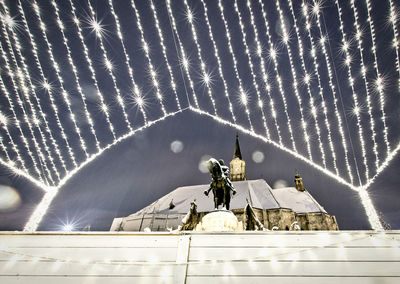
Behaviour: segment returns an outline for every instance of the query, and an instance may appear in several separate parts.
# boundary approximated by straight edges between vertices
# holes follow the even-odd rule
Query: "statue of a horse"
[[[212,180],[210,184],[210,188],[203,193],[208,196],[209,192],[212,190],[214,197],[214,205],[216,210],[221,205],[229,211],[231,195],[236,193],[229,178],[229,168],[224,165],[223,160],[218,161],[212,157],[208,162],[208,168],[211,174]]]

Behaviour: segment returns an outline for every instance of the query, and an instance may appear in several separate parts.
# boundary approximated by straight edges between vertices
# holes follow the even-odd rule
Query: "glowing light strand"
[[[193,81],[191,77],[189,60],[187,56],[179,34],[178,31],[176,24],[175,18],[172,11],[171,6],[170,0],[166,0],[167,9],[170,22],[170,23],[178,41],[179,47],[180,47],[181,57],[181,62],[184,68],[186,74],[189,81],[189,84],[192,91],[192,95],[196,106],[199,107],[198,101]],[[190,106],[190,102],[188,98],[188,103]]]
[[[108,53],[104,45],[103,39],[101,33],[98,31],[96,31],[96,35],[102,52],[103,58],[106,63],[106,70],[107,68],[108,73],[112,80],[114,88],[117,94],[116,97],[117,102],[121,109],[123,114],[124,120],[130,132],[131,131],[133,130],[131,123],[129,120],[128,115],[125,109],[125,104],[123,99],[121,95],[121,92],[118,86],[116,78],[110,64],[107,64],[111,62],[109,58]],[[95,11],[90,1],[91,0],[87,0],[88,5],[92,21],[95,21],[97,18]]]
[[[130,64],[131,60],[126,48],[118,16],[115,12],[114,7],[112,0],[108,0],[111,11],[111,15],[112,14],[116,24],[117,34],[122,46],[124,57],[125,55],[125,63],[128,70],[128,73],[133,87],[133,91],[135,95],[137,98],[141,98],[140,89],[137,83],[135,82],[134,77],[133,69]],[[139,109],[143,116],[145,125],[147,122],[147,116],[142,104],[138,104]]]
[[[16,154],[17,161],[20,163],[23,170],[26,174],[26,175],[30,176],[29,172],[27,168],[24,160],[21,155],[16,143],[15,142],[8,128],[6,123],[2,123],[2,127],[6,133],[7,136],[10,142],[11,146],[13,150]],[[5,96],[9,98],[9,94],[4,84],[2,77],[0,75],[0,88]],[[20,127],[19,123],[17,121],[16,123],[18,128]],[[10,105],[11,109],[14,105]],[[14,114],[14,111],[13,114],[15,118],[16,118]]]
[[[90,76],[95,86],[97,95],[98,96],[100,100],[100,104],[105,107],[105,101],[102,92],[101,92],[98,84],[98,80],[96,78],[96,73],[89,55],[89,51],[85,42],[84,39],[81,26],[80,27],[80,22],[76,15],[76,8],[72,1],[70,0],[69,3],[71,7],[71,12],[76,26],[78,31],[78,35],[83,49],[84,56],[88,65],[88,67],[90,71]],[[114,127],[110,120],[110,115],[107,109],[107,108],[102,107],[102,111],[105,115],[108,127],[115,141],[116,137]]]
[[[198,114],[210,117],[216,121],[224,125],[227,125],[264,142],[269,143],[278,148],[284,151],[289,153],[295,157],[305,162],[314,168],[322,172],[333,179],[342,184],[347,186],[354,191],[359,193],[360,198],[365,210],[368,217],[369,222],[373,230],[382,230],[382,225],[380,224],[378,215],[373,205],[368,193],[365,189],[367,187],[356,187],[348,182],[344,179],[330,171],[311,161],[307,158],[298,153],[279,144],[272,140],[268,140],[263,136],[257,134],[241,126],[232,123],[217,116],[215,116],[196,108],[190,107],[191,110]],[[399,151],[400,149],[400,143],[396,150]]]
[[[33,163],[33,167],[41,182],[44,182],[42,178],[42,174],[39,168],[28,141],[22,129],[21,123],[17,115],[15,106],[12,100],[11,95],[6,88],[3,81],[1,79],[1,86],[9,104],[11,110],[13,114],[18,130],[21,135],[20,137],[23,142],[24,146],[26,149],[29,156]],[[4,61],[6,62],[5,67],[7,72],[10,76],[14,92],[16,97],[18,97],[18,89],[17,84],[14,79],[14,75],[12,72],[9,61],[3,48],[2,42],[0,40],[0,52]],[[28,122],[29,120],[25,115],[24,119]]]
[[[374,177],[373,177],[363,186],[365,190],[366,189],[369,188],[376,180],[379,175],[389,166],[391,161],[395,158],[396,158],[400,151],[400,143],[398,143],[397,146],[390,154],[381,164],[376,173]]]
[[[133,135],[133,134],[159,122],[167,118],[185,110],[184,108],[182,111],[171,113],[166,116],[152,122],[147,125],[135,130],[134,132],[126,134],[119,138],[111,144],[106,147],[100,152],[93,155],[66,176],[60,183],[60,185],[55,188],[50,188],[46,189],[47,193],[39,205],[35,210],[29,221],[25,226],[24,231],[36,231],[43,217],[46,213],[55,195],[62,186],[77,172],[83,167],[84,167],[91,163],[105,151]],[[196,108],[190,107],[190,110],[201,115],[207,116],[224,125],[228,125],[240,131],[267,143],[269,143],[277,147],[282,150],[291,154],[297,158],[302,160],[318,170],[324,173],[338,182],[347,186],[358,193],[361,189],[352,185],[342,178],[334,174],[330,171],[318,165],[301,155],[271,140],[266,139],[264,136],[256,134],[248,129],[223,119],[217,116],[215,116]],[[359,196],[361,197],[363,204],[369,205],[365,207],[371,225],[373,229],[380,229],[380,223],[374,222],[376,220],[377,214],[369,197],[367,192]],[[399,145],[397,150],[400,150],[400,143]]]
[[[314,71],[317,77],[320,99],[321,97],[323,111],[325,119],[325,124],[328,131],[328,141],[333,161],[334,168],[337,174],[339,174],[336,161],[336,155],[332,140],[331,130],[328,118],[328,111],[323,93],[323,89],[320,76],[318,69],[317,56],[317,51],[311,31],[311,24],[307,13],[305,10],[306,18],[306,27],[309,39],[312,47],[311,54],[313,59]],[[328,71],[328,75],[332,75],[327,59],[329,59],[326,54],[325,44],[326,38],[322,36],[322,32],[320,32],[322,48],[325,59],[327,63]],[[334,89],[333,82],[330,86],[332,91]],[[317,111],[314,109],[311,110],[313,114]],[[336,109],[336,102],[334,104]],[[328,78],[331,80],[331,77]],[[307,6],[303,6],[303,8],[305,7]],[[337,101],[334,99],[335,102]]]
[[[55,71],[55,74],[60,85],[62,97],[67,107],[69,114],[74,126],[74,130],[78,136],[80,142],[80,146],[84,153],[87,158],[88,156],[87,147],[86,143],[81,134],[80,129],[77,124],[74,113],[71,108],[71,103],[69,99],[69,95],[65,88],[63,79],[61,75],[59,66],[54,57],[54,53],[53,48],[48,39],[46,30],[46,26],[42,19],[42,15],[41,14],[40,9],[36,1],[37,0],[33,0],[33,9],[38,20],[41,33],[46,44],[47,49],[46,50],[49,56],[52,66]]]
[[[272,117],[274,121],[275,126],[280,144],[282,144],[282,139],[279,126],[277,122],[277,115],[274,106],[273,100],[270,91],[271,87],[268,81],[268,76],[267,72],[265,68],[265,62],[264,58],[262,54],[262,47],[261,43],[259,39],[259,32],[255,22],[255,18],[252,7],[251,1],[247,1],[247,6],[249,10],[251,23],[254,33],[257,47],[257,53],[259,57],[260,61],[260,66],[262,78],[264,85],[265,91],[269,99],[270,105],[270,109]],[[263,103],[260,97],[258,103],[260,108],[263,109]],[[266,121],[263,112],[263,120],[266,125]]]
[[[292,148],[297,154],[297,150],[293,133],[290,116],[289,116],[287,104],[285,92],[283,86],[281,77],[279,71],[279,67],[278,62],[276,56],[276,50],[272,42],[272,39],[270,31],[270,26],[267,17],[266,8],[265,10],[264,4],[262,0],[259,0],[259,4],[261,5],[263,18],[266,29],[266,34],[270,50],[270,56],[272,59],[274,67],[274,70],[276,74],[276,79],[278,83],[279,91],[280,96],[283,102],[285,115],[286,116],[287,126],[289,131],[290,137],[292,144]]]
[[[59,9],[57,3],[53,0],[51,0],[51,4],[52,4],[55,10],[56,18],[57,23],[61,33],[64,45],[67,51],[67,58],[73,72],[76,86],[82,102],[83,108],[87,121],[89,125],[90,131],[93,136],[95,140],[97,150],[101,149],[100,148],[100,144],[94,128],[94,123],[90,114],[87,107],[87,99],[81,87],[79,73],[77,68],[72,57],[68,39],[66,37],[64,32],[65,26],[60,17],[59,13]]]
[[[92,155],[78,166],[68,173],[59,183],[56,187],[45,187],[46,194],[41,201],[34,211],[30,218],[24,227],[24,231],[31,232],[36,231],[41,221],[45,215],[50,206],[52,201],[59,191],[62,186],[69,180],[79,171],[84,167],[90,164],[97,158],[103,154],[104,152],[132,136],[136,133],[144,130],[168,118],[176,115],[186,110],[187,108],[174,112],[171,112],[153,121],[149,121],[146,125],[135,129],[119,137],[96,153]]]
[[[382,81],[382,76],[379,69],[377,53],[375,30],[374,24],[373,20],[371,16],[371,12],[372,8],[370,0],[366,0],[367,8],[367,22],[369,23],[369,27],[371,35],[372,48],[372,52],[374,56],[374,68],[376,72],[377,78],[376,83],[377,81],[377,88],[379,96],[380,108],[382,116],[383,129],[384,139],[386,145],[387,155],[389,155],[391,150],[390,143],[388,139],[388,128],[386,122],[386,114],[384,108],[385,104],[385,100],[384,87]]]
[[[22,47],[19,39],[19,35],[14,32],[14,29],[8,29],[11,33],[11,37],[15,42],[16,50],[18,55],[21,59],[22,65],[26,80],[28,81],[30,91],[35,101],[38,111],[40,118],[44,123],[44,127],[50,138],[50,141],[54,148],[54,150],[65,172],[67,172],[67,170],[65,162],[61,152],[50,128],[48,122],[47,117],[44,113],[42,108],[40,99],[32,82],[26,59],[22,54]],[[54,170],[59,180],[61,175],[54,163],[53,155],[49,154],[48,158],[49,158],[52,164]],[[35,120],[38,120],[37,112],[34,106],[31,108]],[[42,131],[39,124],[38,129],[42,138],[46,139],[46,137]],[[8,16],[9,14],[8,9],[3,2],[3,6]],[[49,152],[49,148],[43,140],[47,152]]]
[[[294,66],[292,53],[291,48],[289,42],[289,34],[286,28],[283,12],[280,6],[279,0],[276,0],[276,7],[279,13],[281,27],[282,31],[283,41],[286,48],[288,54],[290,67],[293,80],[293,87],[300,111],[301,124],[304,134],[304,139],[306,143],[308,155],[310,160],[313,161],[312,156],[311,149],[307,127],[305,119],[304,120],[303,105],[302,100],[298,90],[298,85],[295,66]],[[324,166],[326,167],[325,152],[321,150],[322,161]],[[322,146],[319,148],[323,150]]]
[[[308,72],[306,67],[305,60],[303,44],[299,28],[297,24],[297,20],[294,11],[292,1],[288,0],[288,4],[290,9],[294,24],[298,46],[302,69],[304,74],[304,81],[307,87],[307,93],[309,97],[309,103],[316,130],[317,134],[317,137],[319,145],[319,150],[322,154],[324,151],[324,145],[321,139],[321,132],[318,120],[318,113],[316,109],[314,98],[311,91],[311,86],[310,82],[311,80],[311,76]],[[314,71],[314,75],[318,78],[319,95],[320,95],[322,100],[324,100],[321,86],[320,81],[319,75],[315,74],[317,72],[316,67],[316,59],[317,58],[313,57]],[[324,111],[325,119],[325,125],[328,129],[329,123],[327,117],[327,115]]]
[[[60,179],[59,173],[56,167],[52,156],[46,140],[40,126],[37,122],[38,120],[35,108],[32,103],[30,99],[29,89],[27,87],[25,83],[25,76],[19,65],[15,51],[16,49],[20,49],[20,45],[18,48],[13,48],[13,44],[8,33],[4,24],[3,23],[2,28],[3,36],[8,44],[8,48],[9,54],[16,68],[17,77],[19,81],[20,85],[20,89],[22,92],[26,101],[27,101],[31,111],[34,123],[34,126],[32,126],[31,120],[28,116],[25,106],[18,93],[17,92],[15,97],[19,106],[22,111],[24,119],[28,126],[29,131],[32,137],[32,140],[34,144],[36,153],[38,154],[40,164],[43,167],[47,174],[48,179],[53,183],[54,183],[51,172],[47,166],[46,159],[37,140],[35,135],[34,128],[38,130],[40,135],[42,144],[44,148],[53,170],[57,176],[58,180]],[[12,69],[11,65],[7,60],[5,64],[8,64],[8,69]],[[26,77],[30,76],[26,73]],[[17,54],[20,55],[20,59],[22,54]],[[3,8],[4,8],[3,2],[2,4]]]
[[[0,147],[5,154],[8,162],[10,164],[12,164],[12,160],[10,156],[6,147],[3,142],[3,138],[4,137],[0,136]],[[2,115],[1,111],[0,114],[1,115]]]
[[[382,231],[384,230],[379,218],[379,217],[366,189],[362,186],[358,189],[358,191],[359,195],[364,208],[370,224],[373,229],[375,230]]]
[[[354,79],[352,73],[350,56],[348,50],[345,48],[344,52],[346,59],[347,65],[346,63],[346,68],[348,72],[350,86],[352,91],[352,95],[354,102],[356,110],[355,112],[357,121],[358,130],[359,138],[361,146],[361,150],[365,169],[365,173],[366,181],[368,181],[369,177],[369,170],[366,152],[363,129],[362,127],[360,113],[358,109],[360,106],[358,100],[358,96],[355,90],[354,83]],[[344,44],[347,42],[346,35],[343,24],[341,8],[336,0],[335,1],[337,8],[340,21],[340,27],[342,42]],[[319,12],[317,16],[319,22]]]
[[[258,101],[258,105],[260,109],[262,117],[264,127],[266,134],[267,139],[270,139],[270,134],[269,130],[262,105],[261,96],[258,84],[257,83],[257,77],[255,73],[254,72],[254,68],[248,45],[246,40],[246,36],[245,29],[240,11],[239,10],[237,0],[235,0],[234,5],[235,11],[237,15],[239,20],[239,24],[241,32],[241,36],[244,48],[245,48],[245,52],[247,56],[250,69],[250,72],[252,76],[253,84],[255,88],[257,96]],[[255,35],[256,33],[256,27],[254,23],[254,17],[252,17],[252,26],[254,30]],[[249,1],[248,4],[249,6]]]
[[[33,184],[44,191],[48,188],[48,186],[41,182],[37,180],[38,179],[29,174],[29,172],[22,170],[19,168],[15,166],[14,162],[13,160],[11,164],[4,161],[2,160],[4,159],[0,159],[0,164],[5,168],[10,171],[10,173],[17,175],[17,176],[27,178],[25,179],[29,181]],[[0,82],[2,81],[1,79]]]
[[[198,37],[196,29],[193,23],[193,19],[189,17],[188,16],[188,20],[190,24],[192,35],[193,40],[195,43],[197,50],[198,60],[199,58],[203,78],[207,76],[208,76],[208,74],[206,70],[206,65],[203,59],[202,54],[202,50],[200,45],[198,41]],[[206,86],[208,95],[210,100],[212,104],[214,114],[217,114],[217,109],[215,101],[213,97],[212,91],[209,85],[210,84],[205,84]],[[184,0],[184,2],[186,9],[188,15],[192,15],[192,12],[187,2],[187,0]]]
[[[285,152],[289,153],[295,157],[305,162],[309,165],[318,170],[342,184],[346,186],[355,191],[358,191],[358,187],[354,186],[344,179],[327,169],[310,160],[306,157],[299,153],[293,151],[293,150],[286,147],[272,140],[268,140],[265,136],[258,134],[244,127],[230,122],[222,118],[208,113],[199,109],[190,106],[190,110],[191,110],[198,114],[210,117],[221,124],[229,126],[251,136],[261,140],[262,141],[272,145]]]
[[[141,22],[141,17],[139,12],[136,7],[136,5],[133,0],[131,0],[130,3],[135,12],[137,26],[140,31],[141,35],[141,40],[145,53],[147,60],[148,65],[152,79],[153,86],[155,87],[156,91],[156,97],[160,104],[163,114],[163,116],[167,114],[164,103],[163,102],[163,98],[159,87],[159,83],[157,79],[157,75],[153,65],[149,50],[149,46],[145,39],[144,32]]]
[[[235,74],[236,78],[239,83],[239,88],[240,96],[242,97],[246,97],[246,94],[244,90],[242,81],[238,71],[237,62],[236,56],[235,56],[231,41],[231,37],[232,38],[228,24],[225,18],[224,12],[224,8],[221,0],[218,0],[218,5],[221,17],[224,23],[225,31],[225,35],[227,38],[229,49],[234,65]],[[247,102],[246,100],[242,100],[250,127],[251,130],[254,131],[253,125],[250,118],[250,111],[248,107]]]
[[[20,0],[17,3],[19,12],[22,17],[22,22],[27,33],[29,38],[29,42],[32,46],[32,50],[35,60],[36,66],[38,67],[40,75],[44,83],[48,85],[47,80],[44,74],[42,66],[42,62],[39,60],[37,44],[36,43],[31,32],[31,30],[27,22],[24,10],[20,1]],[[76,159],[73,151],[69,144],[67,136],[59,118],[58,109],[55,103],[51,88],[47,88],[47,90],[51,104],[51,107],[55,115],[57,125],[61,132],[61,135],[66,144],[67,149],[71,160],[74,166],[76,166]],[[65,163],[61,160],[64,168],[65,168]],[[50,127],[49,129],[49,133],[51,133]]]
[[[25,226],[23,231],[28,232],[32,232],[36,231],[40,223],[47,211],[51,203],[58,192],[57,188],[52,187],[47,189],[45,194],[40,202],[30,217],[26,225]]]
[[[173,89],[175,96],[178,109],[182,109],[180,104],[179,99],[177,92],[177,88],[174,77],[172,69],[168,59],[166,46],[165,46],[163,33],[161,29],[157,13],[157,10],[154,4],[154,0],[153,2],[152,0],[150,5],[152,10],[153,16],[158,33],[158,37],[159,37],[164,59],[169,73],[170,81],[171,88]]]
[[[336,155],[335,150],[333,146],[331,131],[330,125],[328,119],[328,111],[325,100],[323,92],[323,88],[321,82],[321,77],[318,71],[317,54],[316,48],[314,42],[314,40],[311,34],[311,24],[309,21],[308,15],[306,15],[306,27],[308,35],[311,45],[311,57],[313,58],[314,74],[317,78],[319,94],[322,102],[322,107],[325,118],[325,125],[328,131],[328,141],[332,156],[333,160],[333,165],[336,171],[336,174],[340,174],[336,164]],[[318,115],[316,108],[314,106],[311,110],[312,115],[316,118]],[[322,158],[325,161],[325,153],[321,147],[321,151],[323,151]],[[328,68],[328,72],[330,72],[329,70]]]
[[[340,113],[339,114],[338,101],[336,95],[335,87],[333,83],[333,74],[330,61],[325,45],[326,38],[324,38],[322,45],[322,50],[325,60],[328,73],[329,84],[330,88],[333,98],[334,104],[333,102],[334,107],[335,115],[338,122],[337,125],[341,138],[344,152],[345,156],[345,160],[347,171],[352,184],[354,179],[353,176],[348,157],[348,153],[347,144],[344,131],[342,125],[342,119]],[[308,36],[311,46],[311,54],[313,58],[315,74],[317,74],[319,88],[320,90],[320,94],[321,96],[323,91],[321,83],[320,76],[318,69],[317,56],[317,51],[311,31],[311,25],[308,13],[308,8],[306,4],[302,2],[303,13],[305,17],[306,21],[306,28]],[[330,135],[328,135],[328,139],[331,150],[332,155],[335,160],[335,153],[332,140]],[[327,115],[326,103],[323,104],[324,111]],[[327,125],[330,125],[327,119],[326,118]],[[322,33],[320,30],[320,35],[322,39]],[[331,126],[327,127],[329,132],[330,127]]]
[[[213,33],[208,14],[208,9],[206,4],[204,0],[201,0],[204,10],[204,15],[208,29],[210,39],[211,39],[213,46],[214,55],[217,61],[218,67],[219,76],[221,77],[223,83],[225,96],[227,98],[229,106],[229,109],[231,113],[233,121],[236,123],[236,117],[234,114],[233,106],[230,99],[227,82],[226,81],[223,73],[221,59],[219,53],[220,55],[216,42],[215,42]]]
[[[30,73],[27,66],[26,59],[22,54],[22,48],[19,39],[12,26],[7,25],[8,29],[11,34],[11,38],[15,43],[15,50],[18,56],[21,60],[23,71],[25,77],[29,85],[30,91],[36,103],[40,117],[45,123],[45,131],[49,134],[51,142],[60,161],[65,171],[66,171],[65,165],[57,144],[48,126],[46,115],[44,114],[40,104],[40,100],[36,92],[35,87],[32,83]],[[28,94],[26,97],[30,106],[32,113],[34,123],[40,134],[42,142],[48,155],[47,155],[52,165],[52,169],[56,174],[59,181],[60,179],[60,173],[55,165],[53,157],[47,144],[48,143],[46,137],[41,129],[39,121],[36,110],[31,101]],[[8,7],[5,4],[3,0],[2,0],[1,4],[5,12],[5,16],[11,18]],[[26,87],[25,82],[26,81],[22,81],[22,87],[25,93],[29,92]],[[9,35],[7,35],[7,40],[10,41]]]
[[[398,73],[398,83],[399,93],[400,91],[400,50],[399,52],[400,46],[400,38],[397,25],[398,21],[398,15],[395,10],[395,6],[393,2],[393,0],[389,0],[390,8],[390,21],[392,25],[393,33],[393,45],[395,49],[396,55],[396,69]]]
[[[364,83],[366,92],[366,97],[370,128],[372,135],[373,146],[373,150],[375,157],[375,166],[377,170],[379,166],[379,154],[376,140],[375,121],[372,114],[372,107],[371,103],[372,99],[370,94],[368,81],[367,78],[367,71],[366,67],[364,63],[364,54],[362,44],[361,29],[359,23],[358,12],[354,2],[354,0],[350,0],[350,4],[353,11],[354,19],[354,26],[356,31],[356,35],[358,50],[360,54],[361,73],[363,78]],[[347,41],[343,45],[343,49],[347,49]]]

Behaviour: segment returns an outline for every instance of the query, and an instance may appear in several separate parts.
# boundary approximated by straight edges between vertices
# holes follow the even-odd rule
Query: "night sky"
[[[172,1],[172,9],[180,38],[173,32],[165,1],[154,1],[169,63],[177,86],[175,95],[149,1],[135,1],[152,64],[157,75],[157,87],[154,82],[135,13],[128,1],[113,1],[115,12],[119,18],[123,39],[140,95],[134,92],[121,41],[117,35],[115,22],[108,1],[91,2],[98,22],[103,29],[101,41],[96,33],[87,1],[73,1],[89,56],[117,138],[128,133],[127,119],[135,131],[150,121],[163,117],[163,106],[167,113],[177,113],[135,133],[106,150],[89,164],[83,167],[61,187],[37,230],[59,231],[68,223],[78,231],[89,225],[92,231],[108,231],[114,217],[123,217],[135,212],[180,186],[209,183],[210,176],[199,169],[199,162],[209,157],[221,158],[228,162],[232,159],[237,128],[223,124],[209,116],[192,111],[189,106],[214,115],[213,100],[217,110],[217,116],[233,124],[233,115],[239,127],[250,130],[246,107],[256,135],[266,136],[262,116],[264,112],[271,139],[278,144],[280,134],[284,148],[292,148],[282,94],[285,97],[298,152],[307,158],[308,154],[290,64],[277,9],[274,1],[264,1],[272,41],[276,50],[284,94],[280,91],[259,1],[251,2],[262,48],[259,55],[247,1],[237,0],[246,32],[247,56],[233,1],[223,1],[224,15],[229,27],[239,75],[247,95],[247,106],[243,103],[223,23],[217,1],[205,1],[232,107],[230,111],[204,14],[201,0],[189,1],[206,71],[211,77],[210,89],[205,81],[184,0]],[[28,69],[24,82],[36,87],[28,92],[32,102],[37,95],[45,116],[34,130],[35,137],[40,137],[39,129],[51,129],[69,171],[74,168],[65,141],[62,137],[50,98],[54,97],[60,120],[78,164],[86,160],[66,103],[62,95],[63,88],[68,92],[70,106],[90,155],[98,152],[82,102],[82,93],[93,120],[94,130],[102,148],[114,142],[94,82],[71,12],[70,1],[56,1],[73,61],[79,73],[77,81],[67,55],[51,0],[37,1],[55,60],[60,67],[59,77],[52,66],[49,50],[33,8],[34,1],[21,0],[31,34],[36,43],[41,73],[19,7],[21,1],[6,1],[7,12],[1,4],[2,17],[0,41],[4,52],[0,61],[1,67],[0,112],[9,119],[7,125],[2,122],[1,137],[12,159],[16,159],[6,129],[10,132],[32,176],[36,177],[33,161],[51,166],[45,151],[45,161],[27,153],[15,121],[19,121],[30,146],[35,149],[17,97],[21,97],[29,119],[33,122],[33,113],[18,76],[12,77],[25,62]],[[356,169],[357,164],[362,185],[367,181],[353,93],[349,83],[348,67],[345,63],[338,14],[334,1],[324,1],[321,10],[322,33],[328,36],[328,52],[336,94],[335,102],[329,83],[330,79],[317,25],[317,17],[311,13],[313,1],[308,1],[312,35],[316,43],[317,62],[324,102],[320,97],[317,76],[311,76],[310,87],[321,128],[318,135],[311,108],[292,15],[289,8],[290,0],[280,0],[296,74],[314,162],[320,166],[324,162],[318,146],[321,139],[326,157],[327,169],[335,173],[329,145],[330,136],[335,150],[340,177],[349,182],[342,142],[335,112],[335,103],[342,119],[348,150],[348,157],[355,186],[359,185]],[[371,228],[357,192],[276,146],[238,130],[247,179],[264,179],[272,186],[293,186],[294,172],[299,171],[307,189],[329,214],[336,216],[340,229],[355,230]],[[391,42],[393,38],[392,25],[388,22],[389,2],[371,1],[376,35],[378,66],[384,82],[385,116],[392,151],[399,145],[400,127],[399,75],[396,70],[396,54]],[[11,168],[2,164],[0,168],[0,194],[4,199],[0,203],[0,230],[22,230],[43,196],[43,191],[24,177],[16,175]],[[355,34],[353,11],[348,1],[339,1],[348,42],[355,91],[358,96],[362,130],[370,179],[376,174],[372,136],[365,85],[361,72],[361,62]],[[375,207],[392,229],[400,229],[399,159],[397,155],[369,187],[368,191]],[[386,159],[386,142],[374,67],[374,57],[365,1],[355,1],[363,34],[363,60],[367,69],[366,73],[380,162]],[[312,75],[314,66],[300,1],[292,1],[304,49],[305,68]],[[4,33],[5,13],[11,13],[16,24],[15,33],[21,42],[23,58],[18,53],[18,48],[12,40],[11,49]],[[65,173],[52,144],[47,152],[54,158],[55,168],[65,177]],[[260,54],[264,60],[270,86],[268,93],[260,65]],[[274,101],[280,133],[276,128],[270,105],[270,97]],[[189,77],[185,69],[180,40],[189,61]],[[116,84],[127,112],[126,119],[118,102]],[[106,68],[102,43],[113,66],[111,71]],[[331,126],[330,133],[325,126],[323,103],[327,106],[327,120]],[[258,105],[257,84],[263,103],[263,113]],[[44,77],[52,85],[51,92],[43,87]],[[15,115],[4,90],[8,90],[14,106]],[[256,86],[253,81],[249,55],[254,68]],[[1,151],[0,159],[7,164],[5,152]],[[163,95],[162,105],[157,98],[158,91]],[[50,141],[49,132],[44,131],[45,141]],[[53,170],[52,177],[55,186],[57,177]],[[13,79],[20,85],[13,90]],[[145,102],[142,110],[138,97]],[[399,20],[394,25],[400,30]],[[192,91],[190,78],[194,83]]]

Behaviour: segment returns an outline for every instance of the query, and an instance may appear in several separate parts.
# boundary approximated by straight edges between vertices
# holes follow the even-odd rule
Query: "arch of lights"
[[[108,149],[134,134],[183,111],[191,111],[229,126],[289,153],[358,193],[373,229],[381,230],[382,226],[367,189],[400,151],[399,134],[394,131],[393,106],[400,94],[399,39],[399,4],[394,1],[351,0],[348,4],[337,1],[319,3],[315,0],[294,1],[290,0],[261,1],[237,0],[231,6],[225,1],[161,1],[82,1],[34,0],[30,2],[0,0],[0,94],[0,164],[14,173],[24,177],[44,190],[44,196],[25,226],[25,231],[35,231],[57,193],[68,180]],[[377,33],[382,16],[388,20],[383,25],[388,33]]]

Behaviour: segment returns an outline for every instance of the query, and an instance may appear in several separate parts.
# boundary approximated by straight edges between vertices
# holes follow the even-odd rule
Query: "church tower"
[[[296,172],[295,179],[294,179],[296,187],[297,190],[299,191],[303,191],[305,190],[303,184],[302,179],[299,174],[300,173]]]
[[[245,161],[242,160],[242,157],[239,144],[238,135],[237,133],[236,135],[236,140],[235,149],[232,161],[230,163],[230,180],[233,181],[242,181],[246,180],[245,169]]]

